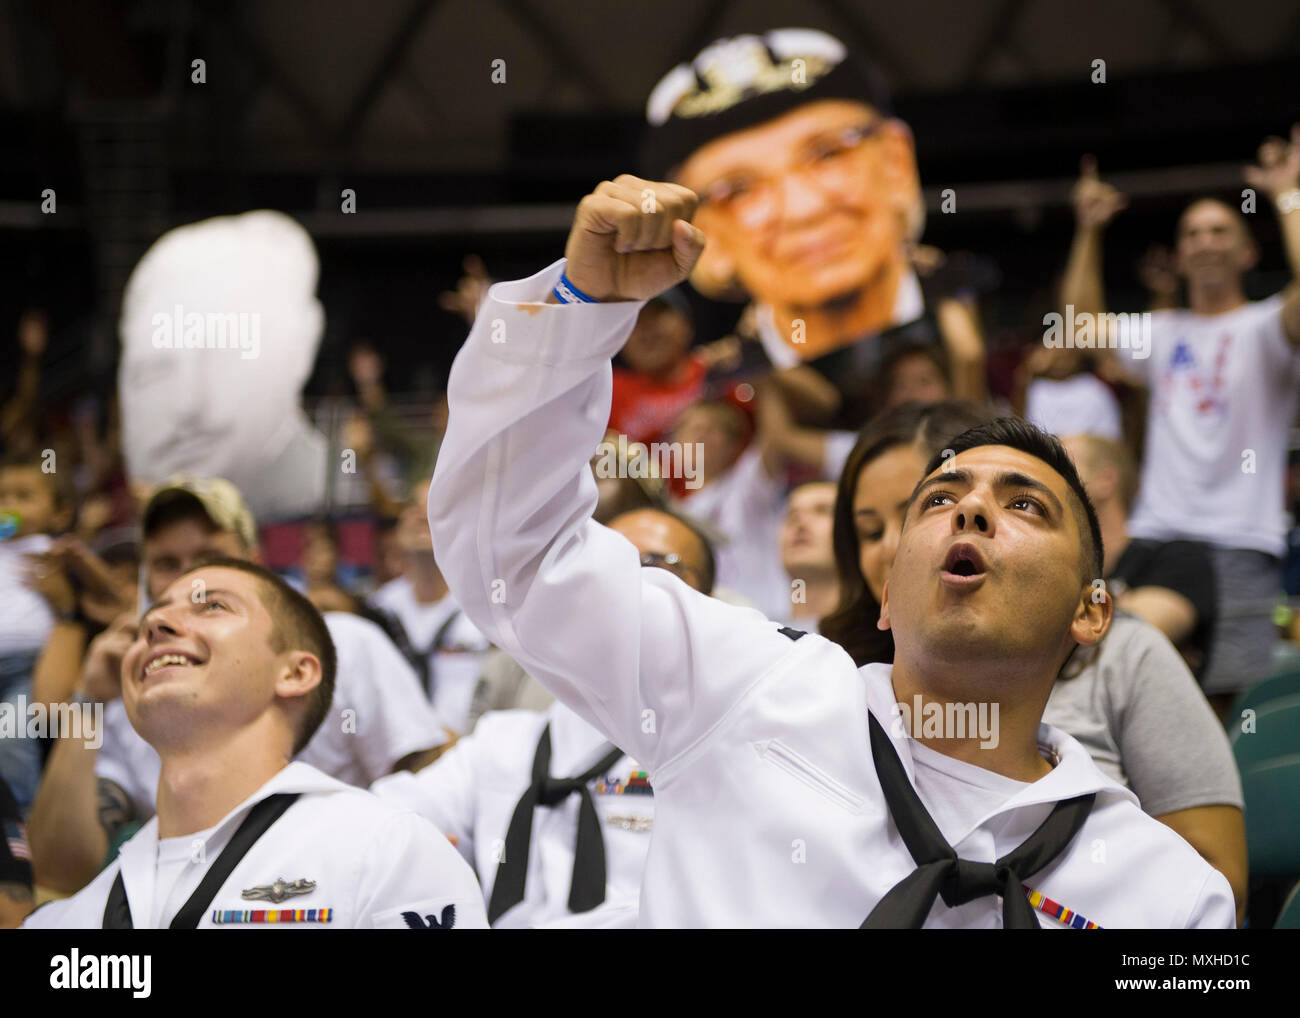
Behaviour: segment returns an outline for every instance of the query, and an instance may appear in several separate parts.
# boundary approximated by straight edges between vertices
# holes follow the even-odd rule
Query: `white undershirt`
[[[209,841],[216,826],[194,834],[158,840],[151,929],[164,929],[194,892],[213,859],[212,852],[221,850]]]
[[[1122,441],[1121,414],[1119,404],[1112,391],[1097,377],[1085,371],[1065,379],[1037,378],[1030,382],[1027,390],[1024,416],[1026,420],[1059,437],[1077,434],[1089,434],[1117,441]]]
[[[967,836],[979,822],[1025,788],[1028,784],[944,755],[916,741],[909,742],[915,769],[915,789],[948,843],[953,846]]]

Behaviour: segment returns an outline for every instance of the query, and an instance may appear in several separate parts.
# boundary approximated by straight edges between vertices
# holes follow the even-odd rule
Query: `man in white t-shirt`
[[[427,502],[430,479],[426,477],[413,484],[409,501],[396,526],[396,540],[405,564],[405,572],[381,587],[370,596],[369,603],[386,618],[389,635],[415,671],[421,687],[449,729],[461,735],[468,731],[472,700],[491,644],[462,612],[449,592],[437,565],[427,523]]]
[[[1281,589],[1280,559],[1285,547],[1283,483],[1289,428],[1296,415],[1300,376],[1300,218],[1300,126],[1296,126],[1290,144],[1272,138],[1261,147],[1258,166],[1247,171],[1247,182],[1274,202],[1293,280],[1284,291],[1260,302],[1246,300],[1242,275],[1256,264],[1258,252],[1245,221],[1235,208],[1214,199],[1195,200],[1182,214],[1177,229],[1176,265],[1187,286],[1188,308],[1153,312],[1149,317],[1149,344],[1138,337],[1109,336],[1123,374],[1151,391],[1140,492],[1130,527],[1136,541],[1200,540],[1213,544],[1220,612],[1203,686],[1222,709],[1236,692],[1270,673],[1275,630],[1270,614]],[[1076,188],[1077,231],[1064,286],[1065,303],[1080,311],[1102,312],[1101,236],[1107,222],[1123,204],[1123,196],[1098,179],[1091,164]]]
[[[100,869],[111,843],[132,824],[153,816],[161,763],[158,753],[133,727],[126,715],[117,674],[123,653],[135,635],[135,617],[128,612],[90,645],[74,698],[104,704],[103,744],[97,750],[80,738],[61,738],[52,751],[27,825],[39,882],[66,894],[81,888]],[[417,681],[401,655],[377,625],[348,613],[330,612],[323,616],[338,655],[338,681],[329,714],[302,752],[301,760],[344,782],[363,787],[396,768],[420,768],[435,759],[449,740],[438,714],[419,693]],[[146,594],[153,601],[181,572],[218,556],[251,560],[256,554],[256,527],[236,487],[221,479],[172,478],[152,495],[142,514]]]
[[[1114,394],[1107,385],[1087,368],[1081,350],[1068,348],[1035,347],[1021,364],[1023,375],[1018,381],[1024,384],[1023,416],[1033,424],[1059,437],[1082,434],[1118,441],[1123,439],[1120,406]]]

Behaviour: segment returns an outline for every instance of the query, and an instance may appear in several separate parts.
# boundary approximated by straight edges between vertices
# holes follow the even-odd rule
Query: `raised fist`
[[[699,201],[695,193],[677,184],[648,181],[626,174],[602,183],[579,203],[566,245],[567,275],[574,286],[592,298],[603,301],[650,299],[686,279],[705,246],[704,233],[690,223]]]

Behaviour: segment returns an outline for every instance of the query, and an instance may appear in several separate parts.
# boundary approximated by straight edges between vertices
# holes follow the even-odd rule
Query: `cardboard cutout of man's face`
[[[898,120],[885,118],[866,103],[843,99],[813,100],[755,127],[727,134],[698,148],[680,167],[676,178],[703,199],[695,220],[710,240],[691,281],[706,295],[719,296],[737,285],[751,297],[772,308],[778,328],[801,360],[818,356],[893,325],[899,286],[909,271],[907,249],[921,196],[910,130]],[[795,318],[805,322],[801,337],[791,325]]]

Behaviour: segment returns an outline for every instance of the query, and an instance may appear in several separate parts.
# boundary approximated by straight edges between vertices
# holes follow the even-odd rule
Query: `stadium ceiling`
[[[305,168],[343,164],[380,170],[472,170],[496,167],[506,156],[510,119],[519,112],[635,113],[660,75],[717,36],[797,24],[827,30],[878,63],[898,93],[950,93],[973,87],[1032,85],[1087,80],[1094,59],[1105,59],[1108,76],[1209,69],[1285,58],[1300,53],[1300,7],[1291,0],[1087,0],[905,0],[659,0],[655,3],[554,0],[248,0],[69,0],[50,4],[10,0],[0,7],[0,103],[11,113],[97,119],[121,113],[167,120],[181,105],[183,88],[221,89],[222,129],[260,166]],[[194,59],[205,60],[206,86],[190,82]],[[505,82],[492,82],[493,61],[504,61]]]

